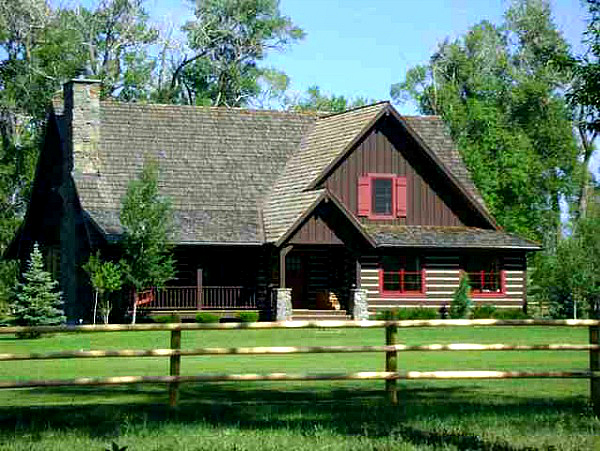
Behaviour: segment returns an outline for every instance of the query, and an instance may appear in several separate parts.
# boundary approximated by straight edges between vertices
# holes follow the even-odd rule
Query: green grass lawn
[[[110,387],[73,387],[0,391],[0,450],[103,450],[114,441],[130,450],[234,449],[239,450],[285,449],[378,450],[394,449],[503,450],[547,449],[600,450],[600,421],[593,417],[589,403],[589,382],[585,380],[516,380],[464,381],[400,381],[399,406],[389,406],[383,395],[384,381],[314,382],[211,383],[182,385],[178,409],[167,409],[167,388],[162,385],[141,385]],[[183,357],[182,374],[225,372],[238,373],[360,371],[384,371],[384,355],[380,353],[271,356],[233,356]],[[588,360],[586,352],[416,352],[399,354],[399,370],[454,370],[477,369],[526,370],[587,370]],[[384,329],[183,331],[182,348],[206,346],[383,345]],[[168,358],[113,358],[23,362],[0,362],[0,379],[72,378],[81,376],[168,375]],[[514,344],[587,343],[587,329],[562,328],[497,328],[400,329],[398,341],[408,344],[448,343],[510,343]],[[167,348],[169,344],[169,332],[140,332],[130,333],[61,334],[36,340],[19,340],[0,335],[0,352],[22,353],[58,350]]]

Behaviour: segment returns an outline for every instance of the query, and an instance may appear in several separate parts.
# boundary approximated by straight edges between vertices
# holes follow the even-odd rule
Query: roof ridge
[[[339,115],[342,115],[347,113],[356,111],[361,109],[365,109],[371,107],[378,106],[376,105],[386,104],[391,105],[390,101],[388,100],[382,100],[377,102],[365,105],[363,105],[355,107],[345,110],[341,112],[335,112],[319,116],[319,119],[323,119],[328,118]]]
[[[237,107],[211,106],[184,105],[160,103],[140,102],[123,102],[110,99],[100,100],[100,104],[115,106],[136,107],[144,108],[145,107],[165,109],[186,109],[200,111],[214,111],[235,112],[291,116],[298,116],[311,117],[316,119],[319,118],[319,113],[314,111],[279,110],[271,109],[264,109]]]

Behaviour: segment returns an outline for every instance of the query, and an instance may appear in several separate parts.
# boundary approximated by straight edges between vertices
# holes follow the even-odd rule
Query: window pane
[[[380,215],[392,215],[392,179],[374,179],[372,182],[373,189],[372,190],[372,203],[373,213]]]
[[[400,277],[399,272],[384,272],[383,277],[383,287],[384,291],[401,291],[400,281]]]

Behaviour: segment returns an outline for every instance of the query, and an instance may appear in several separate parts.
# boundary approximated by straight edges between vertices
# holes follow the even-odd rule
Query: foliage
[[[24,283],[17,283],[15,298],[12,307],[15,326],[33,326],[58,325],[64,323],[65,317],[61,308],[61,297],[57,289],[58,283],[52,279],[51,275],[44,270],[43,256],[36,242],[33,248],[27,270],[23,275]],[[40,333],[24,333],[17,336],[21,338],[38,338]]]
[[[248,99],[260,93],[259,80],[264,71],[257,64],[266,57],[268,50],[285,48],[289,44],[302,38],[304,34],[289,18],[281,14],[278,0],[205,0],[196,4],[195,19],[188,22],[184,27],[187,37],[188,45],[193,54],[184,58],[173,71],[170,90],[167,94],[173,101],[197,105],[232,106],[244,105]]]
[[[166,315],[162,316],[157,316],[153,317],[153,322],[158,323],[181,323],[181,317],[177,315]]]
[[[250,311],[248,312],[241,312],[236,315],[236,316],[241,322],[246,323],[257,322],[259,319],[259,312]]]
[[[472,309],[472,302],[470,296],[470,285],[468,276],[465,272],[460,279],[459,285],[454,294],[450,306],[449,313],[450,319],[467,319]]]
[[[292,102],[288,107],[294,110],[303,111],[315,111],[336,113],[343,112],[349,109],[359,107],[374,102],[360,96],[352,100],[342,96],[331,95],[331,96],[321,93],[320,88],[316,85],[308,88],[306,94],[295,102]]]
[[[125,196],[122,200],[122,204],[120,218],[123,229],[123,270],[128,279],[138,292],[150,287],[162,287],[166,282],[174,277],[174,260],[172,254],[172,210],[170,201],[160,195],[158,186],[159,172],[158,164],[151,160],[146,160],[140,176],[130,182]]]
[[[572,132],[571,112],[562,94],[569,81],[569,74],[560,63],[569,57],[568,46],[552,20],[549,3],[541,0],[519,0],[512,3],[505,16],[505,23],[500,26],[485,21],[474,26],[459,39],[442,43],[426,65],[415,67],[409,70],[404,81],[391,87],[392,97],[397,101],[414,100],[422,113],[441,115],[458,144],[461,153],[492,214],[507,231],[544,241],[549,249],[553,249],[560,234],[560,200],[573,197],[578,172],[578,148]]]
[[[438,312],[434,308],[417,307],[415,308],[402,308],[379,311],[376,315],[376,320],[423,320],[438,319]]]
[[[582,165],[581,177],[578,195],[577,217],[582,217],[586,215],[594,179],[590,166],[596,149],[595,141],[600,131],[600,3],[596,0],[586,0],[589,14],[588,23],[584,41],[589,47],[584,55],[568,60],[565,65],[573,74],[573,80],[567,94],[573,108],[575,125],[578,131],[580,146],[580,158]]]
[[[520,320],[529,319],[532,317],[526,313],[521,309],[499,309],[494,312],[493,317],[494,319],[505,320]]]
[[[560,242],[555,253],[538,257],[533,276],[536,300],[548,306],[550,315],[555,318],[563,318],[586,317],[598,318],[600,311],[600,214],[579,219],[571,236]]]
[[[152,79],[155,62],[149,55],[150,47],[158,42],[159,34],[157,29],[148,24],[148,15],[142,6],[143,0],[102,0],[94,10],[80,8],[70,13],[72,24],[80,34],[79,39],[86,51],[86,60],[92,75],[102,81],[103,97],[115,97],[125,101],[149,99],[153,88]]]
[[[206,312],[201,312],[197,314],[195,319],[197,323],[217,323],[220,321],[220,317],[221,316]]]
[[[489,305],[483,304],[485,305],[476,305],[473,309],[471,313],[471,319],[488,319],[493,318],[497,311],[496,307],[493,305]]]
[[[95,292],[95,299],[93,313],[93,324],[96,323],[97,306],[100,305],[100,309],[104,324],[108,324],[110,313],[112,310],[111,302],[109,297],[111,292],[117,291],[121,289],[123,283],[122,278],[123,275],[119,264],[109,261],[102,261],[99,250],[95,255],[91,255],[88,261],[83,267],[90,277],[90,282]]]

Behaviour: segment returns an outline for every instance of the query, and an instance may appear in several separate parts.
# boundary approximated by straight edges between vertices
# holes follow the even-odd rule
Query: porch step
[[[351,316],[347,314],[346,310],[320,310],[298,309],[293,309],[292,314],[292,320],[305,321],[328,320],[337,320],[341,321],[348,320],[352,320]]]

